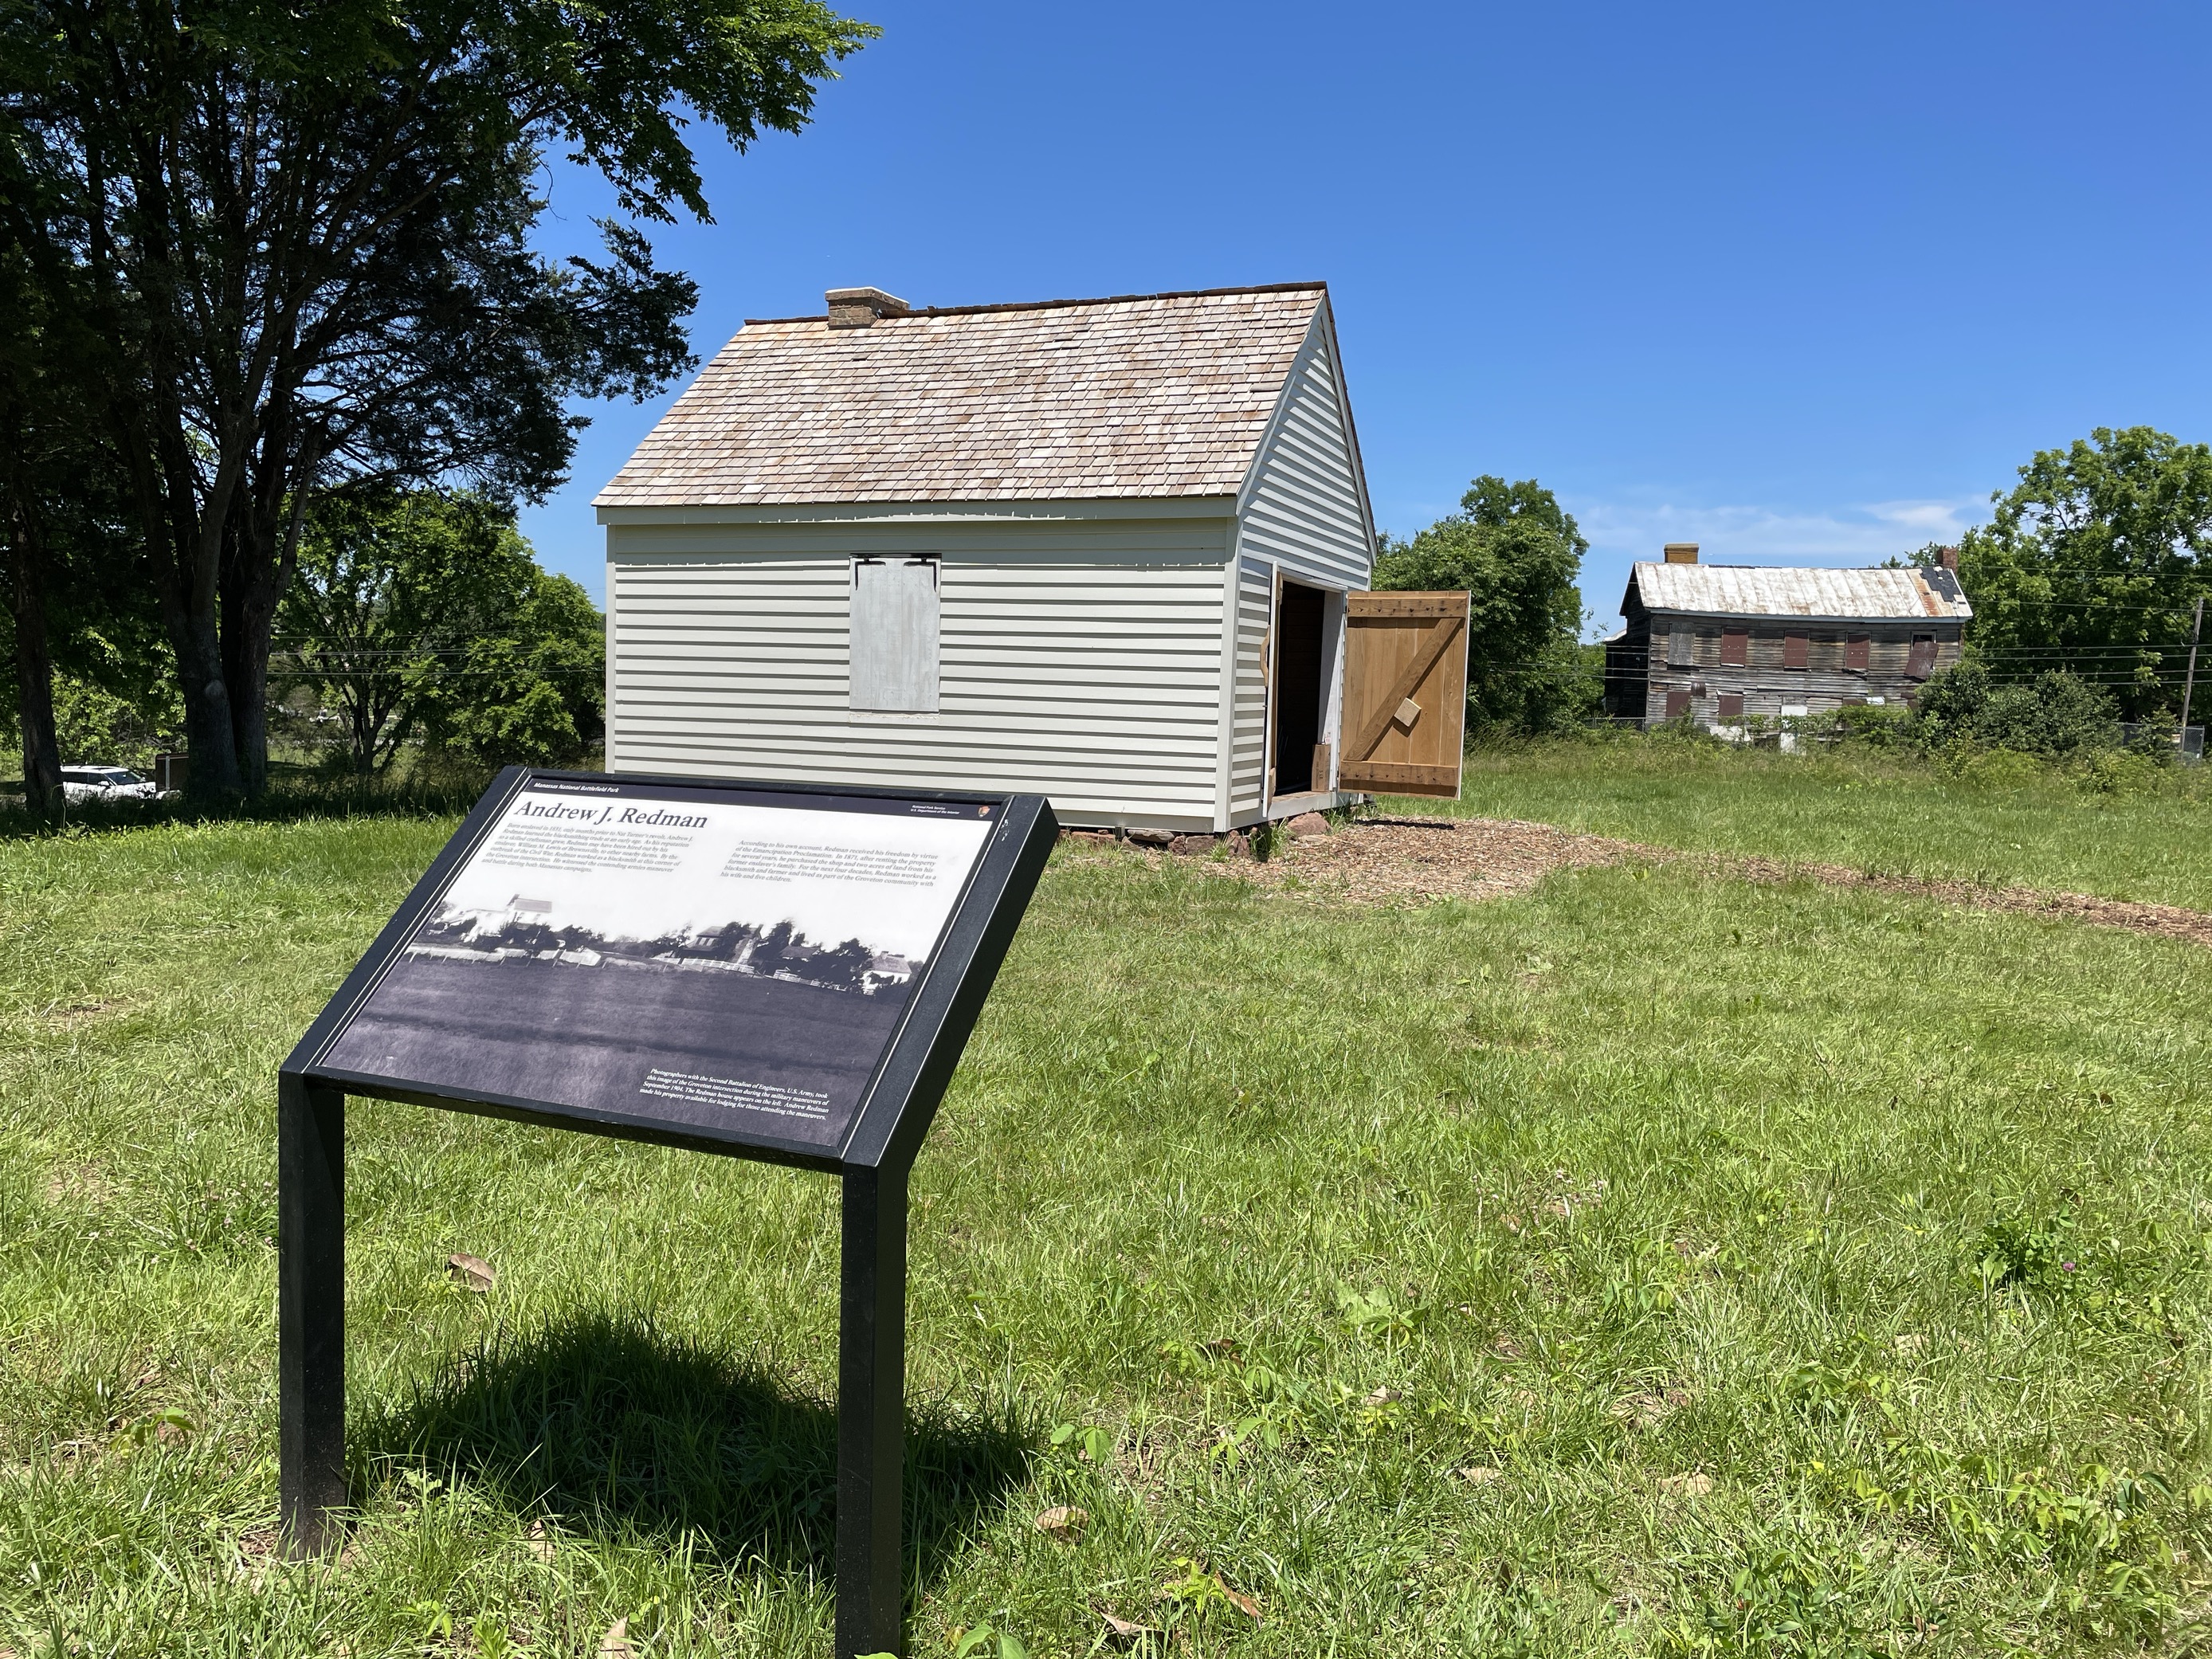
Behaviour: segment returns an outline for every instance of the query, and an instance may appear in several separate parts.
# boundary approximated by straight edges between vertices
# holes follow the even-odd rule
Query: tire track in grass
[[[1526,890],[1554,871],[1625,864],[1684,868],[1725,878],[1772,884],[1804,879],[1972,908],[2056,917],[2212,946],[2212,915],[2167,904],[2112,899],[2087,894],[1917,878],[1823,863],[1683,851],[1570,831],[1540,823],[1499,819],[1397,817],[1352,823],[1328,835],[1297,840],[1266,863],[1232,859],[1194,866],[1255,881],[1267,888],[1364,903],[1454,898],[1480,902]],[[1150,862],[1186,861],[1165,852],[1139,854]]]

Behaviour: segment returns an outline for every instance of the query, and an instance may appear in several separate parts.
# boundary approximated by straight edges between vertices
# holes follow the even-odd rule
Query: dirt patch
[[[1620,862],[1692,866],[1725,878],[1773,884],[1806,878],[1839,887],[1857,887],[1970,908],[2067,918],[2212,947],[2212,915],[2169,905],[2103,898],[2096,896],[1875,874],[1838,866],[1692,853],[1571,832],[1541,823],[1505,820],[1397,818],[1353,823],[1328,836],[1297,841],[1264,865],[1237,861],[1213,866],[1277,889],[1303,889],[1355,902],[1455,898],[1480,901],[1528,890],[1553,870],[1591,867]]]
[[[88,1163],[61,1165],[49,1172],[45,1188],[47,1201],[57,1204],[81,1204],[97,1207],[106,1204],[114,1198],[117,1189],[115,1184],[100,1167]]]
[[[124,1006],[123,998],[106,998],[67,1004],[51,1005],[33,1017],[52,1030],[68,1030],[82,1026]]]
[[[1296,841],[1265,864],[1229,864],[1227,870],[1273,888],[1302,888],[1358,902],[1454,898],[1478,901],[1527,890],[1555,869],[1590,867],[1650,855],[1651,850],[1625,842],[1575,833],[1542,823],[1506,820],[1391,818],[1356,823],[1327,836]]]

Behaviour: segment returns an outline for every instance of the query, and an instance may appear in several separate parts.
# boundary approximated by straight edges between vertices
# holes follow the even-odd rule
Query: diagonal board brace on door
[[[1347,596],[1346,730],[1351,732],[1338,776],[1342,785],[1401,793],[1456,796],[1464,730],[1469,594],[1464,592],[1354,592]]]

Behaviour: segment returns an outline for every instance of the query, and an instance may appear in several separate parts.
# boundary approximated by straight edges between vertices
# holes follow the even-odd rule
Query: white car
[[[70,803],[156,799],[155,783],[127,769],[115,766],[63,767],[61,774],[65,800]]]

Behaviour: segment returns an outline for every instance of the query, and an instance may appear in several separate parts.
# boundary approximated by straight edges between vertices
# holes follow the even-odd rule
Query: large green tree
[[[363,775],[384,769],[413,736],[489,763],[571,759],[599,737],[603,719],[604,619],[578,585],[540,569],[510,514],[481,495],[423,491],[362,491],[319,500],[306,516],[297,576],[281,605],[274,669],[282,684],[303,687],[342,719],[352,769]]]
[[[256,790],[266,778],[266,689],[271,627],[295,567],[304,514],[317,492],[364,485],[462,482],[499,497],[540,495],[561,480],[574,441],[571,398],[653,392],[690,362],[682,322],[696,299],[689,280],[656,269],[637,222],[708,216],[685,124],[698,116],[742,149],[764,128],[797,131],[834,64],[876,33],[816,0],[0,0],[0,223],[50,297],[82,313],[80,374],[100,407],[179,670],[196,791]],[[623,218],[604,222],[605,258],[550,261],[530,247],[549,151],[592,166],[610,181]]]
[[[1477,477],[1462,499],[1462,512],[1440,520],[1407,541],[1382,538],[1373,581],[1378,590],[1469,590],[1471,596],[1468,724],[1471,735],[1529,734],[1565,728],[1587,715],[1601,691],[1577,644],[1583,613],[1577,578],[1589,544],[1553,494],[1533,479],[1508,483],[1499,476]]]
[[[2185,443],[2148,427],[2094,429],[2087,439],[2035,454],[2010,492],[1993,496],[1994,522],[1966,533],[1960,545],[1960,575],[1976,614],[1970,631],[1973,653],[1998,681],[2020,681],[2063,668],[2112,693],[2129,718],[2177,707],[2195,602],[2212,589],[2212,447]]]

